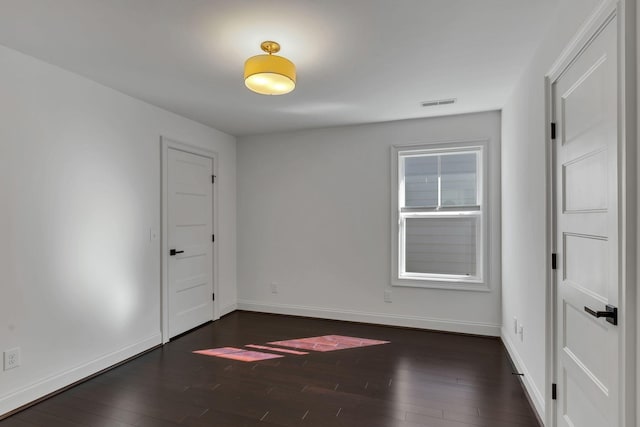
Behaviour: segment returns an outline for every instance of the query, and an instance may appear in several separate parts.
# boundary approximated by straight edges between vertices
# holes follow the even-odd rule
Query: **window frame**
[[[476,140],[448,141],[395,145],[391,147],[391,213],[392,256],[391,285],[399,287],[413,287],[471,291],[490,291],[489,284],[489,203],[489,141],[485,139],[475,139]],[[404,226],[407,222],[401,217],[409,218],[459,217],[463,215],[473,215],[479,217],[476,230],[477,248],[476,262],[477,274],[470,277],[458,275],[411,273],[404,272]],[[407,207],[401,213],[401,205],[404,201],[404,158],[423,155],[453,154],[477,151],[478,168],[477,173],[477,197],[478,205],[449,207]]]

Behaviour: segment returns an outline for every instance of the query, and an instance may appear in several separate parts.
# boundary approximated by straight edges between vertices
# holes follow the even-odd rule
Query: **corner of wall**
[[[517,350],[513,342],[510,338],[504,326],[501,331],[501,339],[515,368],[516,372],[522,374],[521,379],[527,396],[536,412],[536,413],[543,425],[544,425],[545,415],[545,401],[544,396],[538,388],[532,378],[528,370],[526,365]]]
[[[238,310],[238,304],[234,303],[225,306],[220,309],[220,317],[222,317],[235,311]]]

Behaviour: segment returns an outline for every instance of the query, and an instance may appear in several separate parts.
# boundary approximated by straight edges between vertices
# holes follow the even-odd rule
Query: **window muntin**
[[[469,147],[397,150],[398,172],[398,279],[425,281],[462,282],[481,283],[483,279],[483,252],[482,151],[480,147]]]

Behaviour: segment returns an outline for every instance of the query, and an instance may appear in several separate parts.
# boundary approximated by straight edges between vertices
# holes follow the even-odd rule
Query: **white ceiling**
[[[242,135],[500,109],[545,30],[548,14],[554,12],[558,0],[0,0],[0,43],[82,75],[140,99],[234,135]],[[270,38],[282,44],[281,54],[298,65],[298,85],[295,91],[285,96],[261,96],[248,91],[243,84],[243,63],[247,57],[261,53],[259,43]],[[424,108],[420,102],[440,98],[458,98],[456,105]]]

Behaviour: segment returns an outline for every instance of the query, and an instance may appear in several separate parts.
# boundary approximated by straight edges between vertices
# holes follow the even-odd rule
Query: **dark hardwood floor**
[[[540,427],[537,421],[500,341],[496,339],[360,324],[243,312],[236,312],[179,338],[162,347],[79,385],[0,422],[0,427],[71,426],[129,427],[210,426],[409,427]],[[331,334],[391,341],[387,344],[327,352],[314,352],[258,362],[244,362],[193,354],[193,350],[232,346],[243,349],[243,345]]]

